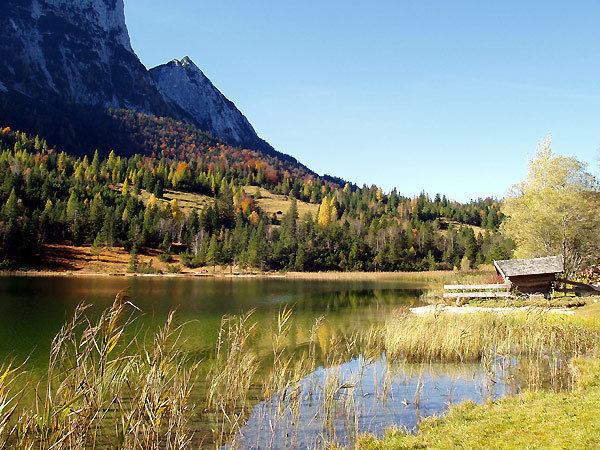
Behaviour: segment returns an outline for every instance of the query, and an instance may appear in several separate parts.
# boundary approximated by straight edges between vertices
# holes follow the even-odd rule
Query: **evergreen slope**
[[[418,270],[451,268],[467,261],[476,264],[507,256],[511,246],[496,232],[501,218],[498,202],[489,199],[460,204],[439,196],[432,199],[424,194],[414,198],[403,197],[395,191],[386,194],[376,187],[357,188],[346,184],[343,188],[308,174],[294,173],[273,163],[255,159],[258,154],[250,152],[243,159],[235,152],[212,147],[214,142],[204,135],[202,145],[193,139],[175,146],[169,143],[169,133],[146,145],[153,149],[147,157],[137,154],[125,159],[113,151],[104,159],[98,153],[92,158],[71,156],[49,147],[43,139],[5,128],[0,131],[0,259],[4,267],[31,265],[44,243],[69,243],[99,247],[125,246],[129,250],[138,251],[148,247],[171,251],[174,242],[185,249],[184,262],[189,265],[232,264],[268,269],[323,270]],[[254,197],[241,187],[249,185],[261,186],[273,192],[320,205],[317,216],[298,217],[295,200],[281,221],[262,212]],[[215,198],[214,203],[202,210],[183,211],[176,202],[158,202],[165,188],[205,194]],[[142,202],[140,192],[153,193],[149,201]],[[198,144],[189,154],[185,150]]]

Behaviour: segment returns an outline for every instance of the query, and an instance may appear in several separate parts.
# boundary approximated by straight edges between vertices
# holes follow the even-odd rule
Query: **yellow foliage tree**
[[[129,191],[129,182],[127,178],[126,178],[122,186],[121,192],[123,196],[124,196],[128,195]]]
[[[147,208],[149,209],[153,208],[157,205],[158,201],[155,195],[153,194],[151,194],[147,203]]]
[[[338,216],[338,211],[337,207],[333,204],[333,201],[331,201],[330,214],[330,222],[333,222],[337,220]]]
[[[325,227],[331,223],[331,203],[328,197],[326,196],[322,198],[322,202],[319,208],[318,215],[318,221],[317,219],[319,225]]]
[[[260,220],[260,217],[256,211],[252,211],[248,217],[249,221],[255,225],[259,225],[258,224]]]
[[[171,214],[173,218],[174,221],[177,222],[181,221],[181,220],[183,216],[182,212],[178,205],[177,199],[172,199],[170,202]]]
[[[570,275],[596,260],[600,250],[600,195],[595,178],[586,171],[586,165],[574,158],[556,155],[551,152],[551,140],[546,139],[539,144],[537,155],[530,163],[528,176],[525,181],[513,187],[503,205],[502,212],[507,216],[501,227],[502,233],[514,240],[516,247],[515,256],[523,258],[562,255],[564,259],[566,274]]]

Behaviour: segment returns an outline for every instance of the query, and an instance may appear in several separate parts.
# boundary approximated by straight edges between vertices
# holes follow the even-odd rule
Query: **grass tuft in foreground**
[[[132,322],[126,315],[131,305],[119,294],[110,308],[103,312],[97,321],[92,322],[85,316],[86,306],[78,307],[72,319],[65,324],[52,342],[47,378],[35,387],[35,404],[30,409],[23,400],[25,389],[9,395],[10,387],[18,384],[15,377],[25,376],[7,368],[0,378],[0,441],[11,448],[84,448],[103,447],[165,449],[178,449],[187,447],[192,441],[193,435],[189,426],[193,408],[190,402],[195,365],[187,363],[178,349],[178,334],[171,314],[166,323],[156,334],[151,344],[144,344],[125,331]]]

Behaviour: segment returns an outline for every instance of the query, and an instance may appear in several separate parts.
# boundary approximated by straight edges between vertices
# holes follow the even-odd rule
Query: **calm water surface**
[[[425,287],[390,281],[367,282],[290,280],[277,278],[211,279],[128,277],[54,277],[50,278],[0,277],[0,359],[27,360],[28,369],[43,373],[46,367],[50,342],[65,321],[82,301],[91,305],[89,314],[94,316],[110,305],[118,292],[126,290],[131,300],[141,311],[135,322],[135,332],[154,329],[163,324],[170,311],[175,310],[177,322],[183,325],[183,349],[199,360],[210,361],[223,315],[238,314],[254,310],[252,321],[257,322],[260,329],[267,330],[278,312],[286,305],[294,308],[293,324],[288,343],[292,349],[306,345],[308,334],[316,319],[324,315],[329,332],[350,332],[380,321],[399,308],[418,304]],[[382,355],[371,360],[355,357],[340,365],[319,367],[299,384],[297,409],[282,406],[282,401],[276,397],[257,402],[234,441],[233,447],[252,448],[315,448],[332,441],[348,445],[357,432],[371,432],[381,435],[390,425],[415,429],[420,417],[443,413],[451,403],[467,400],[480,401],[510,393],[512,388],[501,382],[489,384],[490,374],[479,365],[461,365],[413,366],[390,362]],[[271,343],[269,334],[257,336],[253,344],[267,366]],[[335,392],[334,411],[323,411],[323,398],[333,378],[338,388]],[[212,425],[199,419],[197,426],[208,437]],[[201,398],[205,383],[199,383],[197,395]]]
[[[300,400],[297,412],[292,408],[282,409],[282,402],[275,396],[256,405],[247,421],[235,438],[235,447],[259,449],[292,448],[303,449],[326,448],[328,443],[335,442],[340,445],[351,447],[356,433],[369,433],[382,436],[387,429],[400,426],[408,430],[416,430],[421,418],[443,413],[451,404],[468,400],[477,402],[517,393],[520,389],[507,381],[502,372],[510,368],[499,360],[493,367],[494,374],[487,373],[479,364],[444,365],[440,364],[397,364],[388,362],[384,356],[373,361],[366,361],[361,356],[339,366],[318,369],[300,382]],[[329,412],[324,411],[327,379],[333,379],[344,388],[336,390]]]
[[[284,305],[294,306],[294,320],[298,328],[305,326],[309,329],[316,318],[325,315],[333,327],[353,326],[378,320],[397,307],[417,304],[422,288],[394,282],[333,282],[279,279],[281,278],[203,279],[138,277],[0,277],[0,359],[30,357],[31,363],[41,368],[45,364],[51,340],[64,322],[82,301],[92,306],[89,314],[97,314],[110,305],[119,291],[127,290],[131,300],[143,313],[136,320],[140,327],[153,327],[163,324],[169,312],[176,309],[178,323],[187,323],[186,336],[190,350],[199,352],[213,348],[222,316],[226,314],[237,314],[256,309],[253,320],[260,322],[271,320]]]

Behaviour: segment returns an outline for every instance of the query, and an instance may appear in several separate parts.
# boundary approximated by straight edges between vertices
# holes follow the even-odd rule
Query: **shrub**
[[[171,254],[167,253],[161,253],[158,258],[161,262],[168,263],[172,261],[173,259]]]

